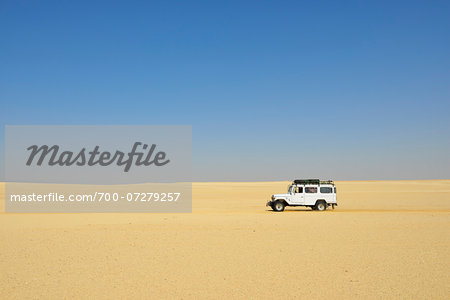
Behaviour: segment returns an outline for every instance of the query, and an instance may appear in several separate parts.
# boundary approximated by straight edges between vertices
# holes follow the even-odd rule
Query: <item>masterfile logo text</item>
[[[57,145],[50,146],[46,145],[33,145],[27,148],[30,152],[26,165],[31,166],[36,156],[36,165],[40,166],[46,162],[49,166],[53,166],[57,165],[62,166],[92,166],[97,165],[104,166],[108,166],[114,163],[119,166],[124,166],[124,172],[128,172],[132,165],[141,166],[163,166],[170,162],[166,157],[166,153],[162,151],[155,152],[157,145],[153,143],[149,148],[149,145],[141,142],[135,142],[130,152],[127,153],[117,150],[112,153],[109,151],[104,151],[100,152],[100,146],[95,146],[93,150],[89,151],[83,148],[77,153],[68,150],[60,151],[60,147]],[[140,147],[143,151],[138,151]]]

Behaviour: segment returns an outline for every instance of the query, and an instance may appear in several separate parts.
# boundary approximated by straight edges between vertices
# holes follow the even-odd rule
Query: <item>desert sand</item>
[[[3,184],[0,188],[2,207],[0,217],[0,299],[51,299],[74,298],[105,299],[117,298],[224,299],[234,298],[249,299],[317,298],[348,299],[356,298],[367,299],[397,298],[402,299],[450,299],[450,180],[424,181],[367,181],[337,182],[339,207],[319,213],[306,208],[289,208],[283,213],[272,212],[264,206],[271,194],[285,192],[288,182],[204,183],[193,183],[193,214],[16,214],[4,213]]]

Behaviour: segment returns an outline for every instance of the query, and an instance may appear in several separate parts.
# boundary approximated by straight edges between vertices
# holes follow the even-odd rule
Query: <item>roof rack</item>
[[[316,185],[324,184],[333,184],[333,182],[332,180],[328,180],[322,181],[318,179],[296,179],[292,181],[294,182],[292,183],[297,184],[318,184]]]
[[[335,183],[331,180],[328,180],[324,181],[320,181],[320,184],[333,184]]]
[[[318,179],[297,179],[292,182],[295,184],[320,184],[320,180]]]

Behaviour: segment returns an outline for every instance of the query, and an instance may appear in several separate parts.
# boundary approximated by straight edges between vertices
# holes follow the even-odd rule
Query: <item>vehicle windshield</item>
[[[290,187],[289,185],[288,193],[291,193],[293,189],[293,185],[291,185]]]

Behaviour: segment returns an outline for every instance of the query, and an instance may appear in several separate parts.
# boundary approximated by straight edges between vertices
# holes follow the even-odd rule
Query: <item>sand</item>
[[[264,206],[271,194],[285,192],[288,182],[232,183],[196,183],[193,187],[193,214],[0,214],[0,299],[45,299],[78,298],[101,299],[121,298],[136,299],[144,298],[197,299],[314,298],[329,299],[357,298],[368,299],[394,298],[413,299],[450,299],[450,180],[430,181],[371,181],[337,182],[339,206],[334,211],[318,212],[303,208],[289,208],[283,213],[272,212]],[[2,197],[4,185],[0,186]]]

